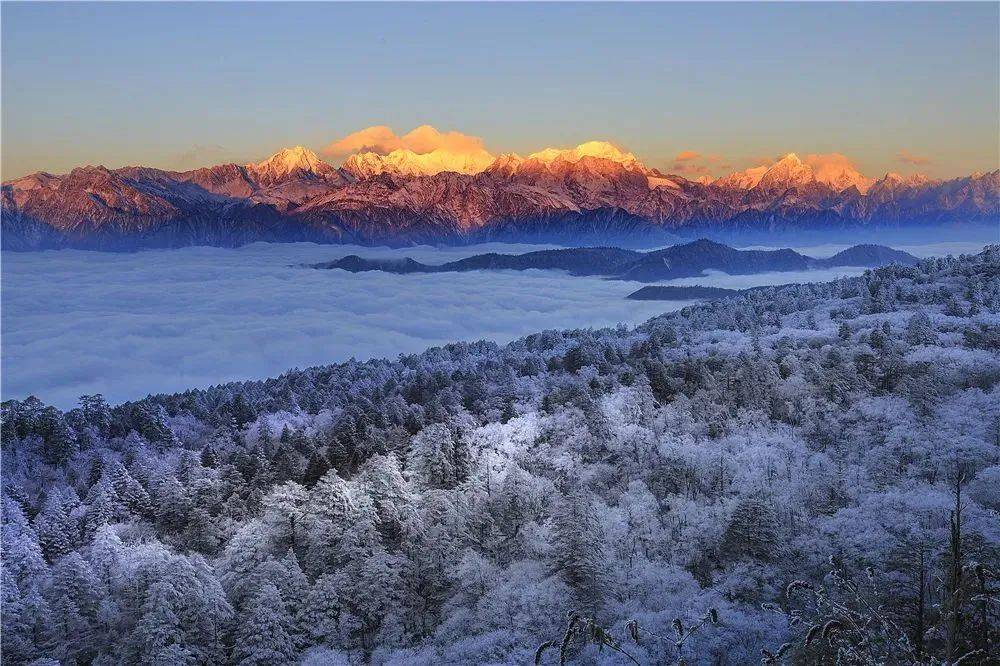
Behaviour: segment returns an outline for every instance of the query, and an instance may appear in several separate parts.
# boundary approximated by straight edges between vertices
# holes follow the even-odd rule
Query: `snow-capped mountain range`
[[[877,180],[864,176],[848,164],[812,162],[791,152],[770,165],[755,167],[714,180],[692,180],[646,167],[636,156],[607,142],[591,141],[570,149],[549,148],[523,157],[511,153],[495,156],[484,150],[458,154],[441,149],[421,154],[403,148],[385,154],[362,152],[350,156],[337,168],[302,146],[285,149],[258,163],[228,164],[181,172],[144,167],[79,167],[62,176],[39,172],[2,184],[3,246],[9,249],[64,247],[123,249],[201,244],[233,245],[260,240],[373,243],[450,242],[502,239],[566,240],[604,235],[618,238],[688,230],[762,230],[786,228],[993,222],[1000,220],[1000,171],[941,181],[889,173]]]

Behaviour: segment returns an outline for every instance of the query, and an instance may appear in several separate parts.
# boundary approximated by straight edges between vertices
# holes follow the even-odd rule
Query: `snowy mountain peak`
[[[636,157],[631,153],[620,149],[609,142],[599,141],[591,141],[578,145],[573,151],[581,157],[589,156],[623,163],[637,162]]]
[[[816,181],[815,175],[811,166],[802,162],[795,153],[789,153],[773,164],[761,177],[756,187],[764,189],[777,188],[786,188],[798,185],[805,185]]]
[[[917,187],[925,185],[932,181],[925,175],[917,173],[905,176],[895,172],[887,172],[883,178],[876,183],[881,189],[901,187]]]
[[[572,149],[548,148],[529,155],[527,160],[535,160],[547,165],[560,161],[576,163],[587,157],[611,161],[620,164],[629,170],[644,173],[652,173],[649,169],[639,161],[635,155],[621,149],[609,142],[603,141],[590,141],[580,144]]]
[[[23,191],[47,188],[57,186],[60,178],[47,172],[39,171],[8,182],[14,191]]]
[[[848,159],[842,155],[834,153],[835,154],[810,156],[809,163],[813,170],[816,181],[826,184],[836,191],[841,192],[853,187],[863,194],[875,183],[874,179],[867,177],[860,173]]]
[[[409,149],[397,149],[384,155],[373,152],[367,152],[351,155],[344,163],[343,168],[358,178],[368,178],[382,174],[405,176],[429,176],[444,172],[450,172],[471,175],[485,171],[494,161],[494,156],[485,150],[459,153],[440,148],[426,153],[417,153]]]
[[[768,166],[759,166],[730,174],[714,181],[714,185],[721,188],[725,188],[742,189],[747,190],[757,186],[763,176],[768,170]]]
[[[281,178],[300,171],[321,175],[332,170],[331,166],[322,160],[312,151],[302,146],[296,146],[283,149],[261,162],[248,164],[247,168],[260,176],[265,176],[271,179]]]
[[[503,153],[494,160],[486,170],[487,172],[506,176],[510,176],[516,173],[525,160],[519,155],[515,153]]]
[[[849,159],[840,153],[818,154],[808,154],[804,160],[793,152],[785,155],[772,164],[754,167],[728,175],[716,181],[715,185],[719,187],[750,190],[759,187],[763,189],[786,189],[790,187],[807,185],[813,183],[823,183],[839,193],[853,187],[863,194],[875,183],[874,179],[866,177],[857,170]]]

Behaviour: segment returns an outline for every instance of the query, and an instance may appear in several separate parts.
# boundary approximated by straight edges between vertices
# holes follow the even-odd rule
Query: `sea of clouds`
[[[410,257],[426,263],[440,263],[483,252],[525,252],[550,246],[488,244],[455,248],[420,247],[397,249],[321,245],[259,243],[236,249],[203,247],[122,254],[68,250],[2,254],[2,399],[23,398],[31,394],[64,409],[74,406],[79,395],[101,392],[113,403],[159,393],[277,375],[290,368],[416,352],[451,341],[489,339],[502,343],[542,329],[634,325],[691,302],[626,301],[625,296],[643,285],[638,283],[568,275],[557,271],[502,271],[401,275],[301,268],[298,264],[333,260],[352,253],[370,257]],[[661,283],[739,288],[767,284],[820,281],[863,272],[859,267],[735,277],[719,273]],[[939,254],[934,246],[921,246],[914,254]]]

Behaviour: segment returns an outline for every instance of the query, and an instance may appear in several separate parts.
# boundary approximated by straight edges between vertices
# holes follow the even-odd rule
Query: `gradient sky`
[[[1000,9],[997,3],[963,4],[445,4],[20,4],[2,3],[2,167],[4,180],[37,170],[63,172],[79,164],[147,164],[171,169],[262,158],[283,146],[301,144],[317,149],[367,125],[385,124],[402,133],[424,123],[482,137],[489,150],[527,153],[551,145],[568,147],[589,139],[609,139],[631,150],[650,165],[670,171],[676,154],[687,151],[716,156],[709,166],[743,167],[781,153],[846,153],[867,175],[919,171],[940,177],[998,168],[1000,145]]]

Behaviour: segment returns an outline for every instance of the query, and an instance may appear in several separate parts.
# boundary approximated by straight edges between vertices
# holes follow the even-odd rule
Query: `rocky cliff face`
[[[889,174],[875,181],[839,164],[813,164],[791,153],[768,167],[757,167],[707,183],[664,174],[643,165],[635,156],[602,142],[589,142],[571,150],[548,149],[524,158],[514,155],[447,156],[362,153],[348,158],[343,168],[334,168],[303,147],[288,148],[259,163],[222,165],[180,173],[136,166],[113,170],[88,165],[64,175],[37,173],[2,184],[3,242],[5,248],[77,247],[123,249],[201,244],[232,245],[260,240],[376,243],[463,242],[471,240],[572,239],[574,235],[622,237],[689,229],[749,229],[1000,221],[1000,171],[943,181]]]

